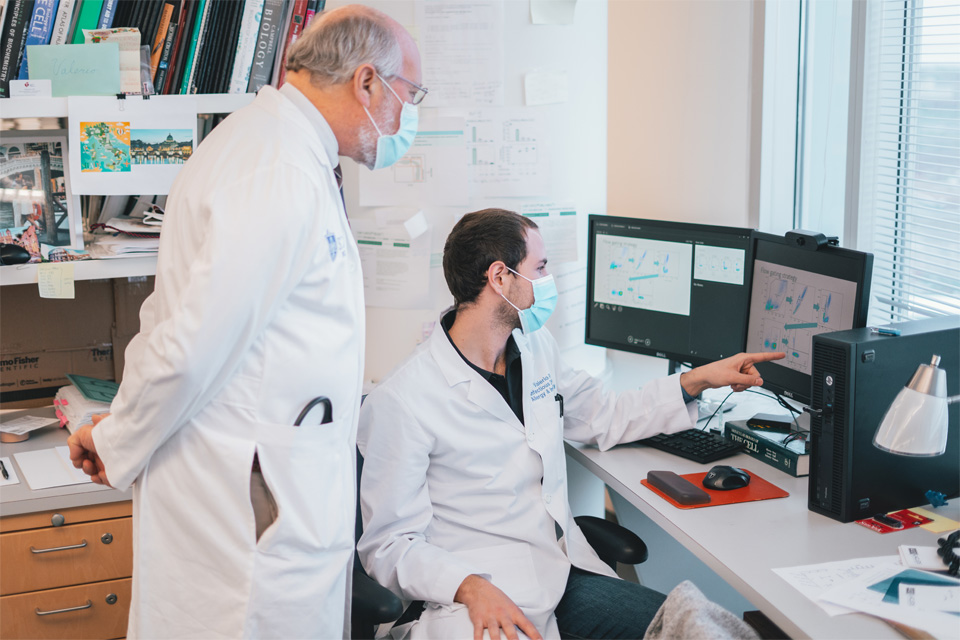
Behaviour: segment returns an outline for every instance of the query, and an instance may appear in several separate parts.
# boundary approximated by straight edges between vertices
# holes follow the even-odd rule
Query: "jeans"
[[[639,639],[643,637],[649,624],[666,598],[663,594],[638,584],[596,574],[572,566],[564,594],[555,612],[561,637],[572,639],[625,638]]]

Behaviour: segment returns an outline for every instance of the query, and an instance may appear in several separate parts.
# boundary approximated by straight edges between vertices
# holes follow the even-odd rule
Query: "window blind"
[[[960,0],[879,0],[868,3],[865,50],[859,222],[863,247],[875,254],[870,323],[880,324],[947,314],[960,314]]]

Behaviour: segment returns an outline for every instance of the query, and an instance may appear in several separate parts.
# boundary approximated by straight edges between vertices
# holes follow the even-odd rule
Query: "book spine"
[[[92,30],[97,28],[101,11],[103,0],[82,0],[79,14],[71,42],[73,44],[82,44],[84,41],[83,29],[87,29]]]
[[[182,81],[184,68],[190,43],[190,37],[195,17],[196,0],[185,0],[181,10],[174,51],[170,64],[171,70],[168,74],[168,80],[164,89],[164,94],[178,94]]]
[[[173,50],[173,46],[176,36],[178,28],[178,24],[171,20],[168,25],[167,31],[161,55],[158,64],[156,76],[154,84],[154,90],[156,94],[161,94],[169,71],[170,63]]]
[[[309,27],[310,23],[317,12],[317,8],[319,3],[318,0],[308,0],[307,8],[305,14],[303,26],[303,30],[305,30]]]
[[[256,46],[251,68],[250,78],[246,91],[250,93],[255,93],[270,81],[274,60],[276,56],[278,28],[278,22],[283,12],[283,0],[265,0],[262,16],[257,37]]]
[[[196,19],[192,42],[187,65],[188,65],[189,72],[185,70],[184,77],[180,93],[185,94],[196,93],[194,82],[197,69],[197,62],[202,49],[203,34],[206,21],[213,0],[200,0],[201,4],[197,11],[198,18]]]
[[[154,41],[151,47],[151,79],[155,80],[159,63],[163,50],[174,9],[174,5],[168,2],[163,5],[160,21],[156,31]]]
[[[751,456],[793,476],[798,477],[809,474],[809,455],[802,454],[753,434],[750,429],[727,423],[725,427],[725,437],[733,442],[743,444],[745,448],[744,452]]]
[[[257,36],[265,3],[264,0],[246,0],[235,54],[233,69],[227,93],[244,93],[248,85],[257,40]]]
[[[104,0],[98,23],[98,29],[108,29],[112,27],[117,6],[118,0]]]
[[[7,0],[13,4],[8,7],[2,37],[2,58],[0,58],[0,97],[9,97],[9,82],[17,76],[23,52],[27,25],[32,14],[33,0]]]
[[[75,0],[61,0],[54,21],[52,34],[50,44],[55,45],[61,45],[67,43],[70,33],[70,24],[71,24],[75,6]]]
[[[49,42],[52,32],[53,24],[57,7],[57,0],[36,0],[30,22],[25,37],[24,46],[45,45]],[[29,79],[28,56],[24,55],[20,66],[18,79],[23,80]]]
[[[307,5],[307,0],[295,0],[293,11],[287,36],[282,55],[279,62],[280,66],[277,87],[282,86],[285,74],[285,60],[291,46],[297,39],[302,31]]]

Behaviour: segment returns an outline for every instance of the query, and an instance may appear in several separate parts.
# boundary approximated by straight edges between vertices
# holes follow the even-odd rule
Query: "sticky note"
[[[527,74],[524,81],[525,97],[525,104],[528,106],[563,103],[568,101],[568,84],[566,72],[538,72]]]
[[[918,515],[934,520],[934,521],[920,526],[923,528],[934,533],[941,533],[960,528],[960,523],[947,517],[933,511],[921,508],[914,508],[910,510]]]
[[[410,238],[415,240],[429,229],[429,225],[422,210],[404,222],[404,226]]]
[[[29,64],[30,80],[39,79],[51,79],[53,97],[104,95],[115,95],[121,92],[119,45],[107,42],[96,44],[58,45],[35,45],[26,47]]]
[[[56,299],[75,299],[74,276],[74,264],[70,262],[62,262],[60,263],[42,263],[38,265],[38,278],[39,294],[41,298]]]

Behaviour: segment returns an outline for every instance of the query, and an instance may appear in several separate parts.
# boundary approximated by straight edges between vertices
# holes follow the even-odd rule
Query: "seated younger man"
[[[425,601],[425,609],[413,625],[398,624],[395,633],[409,632],[413,638],[478,638],[487,630],[491,638],[517,638],[517,628],[528,637],[569,637],[640,638],[662,602],[663,594],[619,579],[596,555],[575,523],[568,504],[563,438],[607,448],[663,432],[678,432],[696,425],[695,396],[705,389],[730,385],[737,391],[762,383],[752,363],[783,354],[744,354],[649,383],[643,389],[619,394],[605,393],[597,379],[563,364],[556,342],[543,325],[558,300],[541,235],[533,221],[511,212],[493,209],[467,214],[457,223],[446,242],[443,259],[444,276],[456,302],[453,309],[443,313],[432,336],[382,381],[362,405],[357,443],[366,460],[360,484],[364,533],[357,547],[367,573],[407,601]]]

